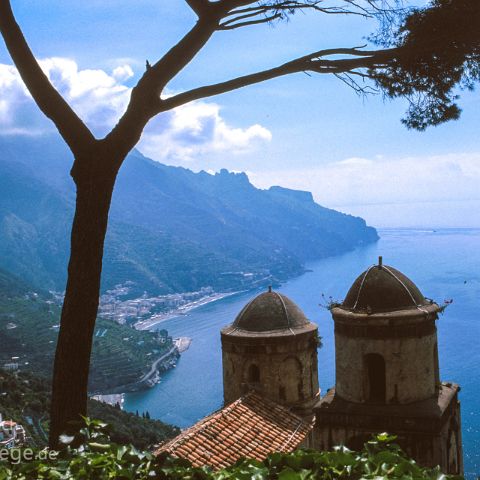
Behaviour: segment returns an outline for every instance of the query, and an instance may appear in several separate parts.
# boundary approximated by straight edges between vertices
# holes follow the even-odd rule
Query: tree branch
[[[402,13],[403,9],[391,7],[387,0],[346,0],[342,3],[338,2],[332,6],[325,5],[326,0],[270,0],[265,3],[246,1],[224,0],[216,3],[219,9],[221,5],[224,10],[221,16],[223,20],[219,25],[219,30],[229,30],[246,26],[258,24],[267,23],[277,19],[284,20],[290,15],[297,11],[312,10],[322,13],[332,15],[356,15],[368,18],[376,16],[381,20],[385,16],[390,23],[394,15]],[[388,8],[380,8],[376,3],[386,4]],[[391,0],[398,3],[401,0]],[[243,6],[231,7],[240,4]],[[246,19],[251,19],[248,21],[243,21]],[[255,19],[257,16],[262,18]]]
[[[239,21],[236,23],[228,24],[224,23],[219,26],[219,30],[231,30],[247,26],[255,25],[270,22],[277,19],[281,18],[281,13],[277,13],[270,16],[266,16],[262,18],[256,20],[244,21],[243,22]],[[236,18],[231,20],[233,22],[239,20]],[[255,16],[257,15],[259,14],[255,14]]]
[[[110,134],[106,137],[108,148],[114,148],[125,155],[139,140],[144,128],[150,119],[159,113],[168,109],[173,100],[161,100],[161,94],[166,85],[192,60],[217,30],[221,29],[221,21],[225,29],[230,29],[271,20],[293,9],[310,8],[326,13],[353,13],[357,11],[364,15],[365,9],[361,3],[365,1],[367,6],[373,3],[387,0],[344,0],[339,5],[322,7],[326,0],[266,0],[265,5],[260,4],[258,0],[185,0],[188,4],[199,16],[198,20],[191,30],[172,48],[160,59],[147,70],[132,91],[131,98],[126,111]],[[217,93],[210,93],[222,88],[235,89],[244,85],[240,82],[239,86],[231,86],[230,81],[216,86],[199,88],[191,91],[199,98],[199,92],[207,91],[208,97]],[[296,60],[297,71],[312,70],[311,56]],[[349,49],[338,49],[333,52],[323,51],[323,55],[346,54],[359,56],[368,54]],[[241,77],[249,84],[256,81],[262,81],[272,77],[265,72],[251,76]],[[271,12],[263,19],[250,17],[250,13],[260,13]],[[283,67],[284,74],[293,67],[289,65]],[[336,71],[335,67],[328,67],[328,71]],[[298,67],[298,63],[303,59],[305,63]],[[276,76],[280,75],[279,70],[272,69],[277,72]],[[242,19],[237,16],[248,15]]]
[[[9,0],[0,0],[0,29],[7,48],[20,75],[35,101],[44,114],[53,121],[62,136],[74,154],[83,151],[93,144],[95,138],[83,122],[53,86],[39,65],[28,45],[19,26],[15,20]]]
[[[159,112],[163,110],[163,103],[160,98],[161,92],[171,79],[181,71],[198,53],[218,28],[219,14],[214,8],[210,7],[208,13],[203,15],[186,35],[158,61],[147,70],[132,91],[131,98],[126,111],[112,131],[106,138],[112,147],[126,154],[138,141],[147,122]]]
[[[193,89],[162,100],[162,112],[171,109],[192,101],[224,93],[254,84],[293,73],[310,71],[318,73],[330,73],[339,74],[365,68],[383,67],[396,56],[400,49],[390,49],[374,51],[362,51],[355,48],[341,48],[317,51],[274,68],[239,77],[223,82]],[[333,60],[324,60],[323,57],[333,55],[340,55],[342,54],[349,55],[353,58]]]
[[[254,17],[264,12],[266,10],[257,8],[253,9],[245,9],[250,11],[249,12],[249,13],[238,14],[237,16],[226,20],[220,23],[219,27],[221,28],[219,29],[225,29],[225,27],[229,26],[234,23],[237,22]],[[230,14],[229,15],[233,15],[233,12]]]
[[[208,0],[185,0],[186,2],[189,6],[196,14],[199,18],[203,16],[207,11],[208,7],[209,8],[210,4]]]
[[[358,96],[365,97],[369,94],[378,94],[379,90],[371,87],[370,85],[361,85],[353,78],[355,75],[359,75],[364,79],[369,77],[367,75],[356,72],[347,72],[343,73],[335,73],[334,76],[344,83],[354,91]]]

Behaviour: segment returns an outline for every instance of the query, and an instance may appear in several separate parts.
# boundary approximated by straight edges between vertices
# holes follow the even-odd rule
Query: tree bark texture
[[[76,158],[72,172],[77,188],[76,206],[71,235],[71,250],[68,268],[68,278],[63,306],[53,374],[50,434],[49,444],[51,448],[58,448],[58,436],[65,432],[70,433],[74,431],[73,425],[69,428],[70,422],[81,422],[81,415],[86,416],[87,410],[88,378],[93,335],[98,307],[104,243],[112,194],[118,167],[123,159],[107,158],[97,153],[88,158]]]

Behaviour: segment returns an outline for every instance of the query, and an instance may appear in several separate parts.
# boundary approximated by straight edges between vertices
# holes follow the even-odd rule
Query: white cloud
[[[194,161],[198,156],[207,155],[211,153],[226,152],[236,154],[250,151],[256,147],[258,143],[271,140],[271,133],[265,128],[257,124],[243,129],[231,127],[220,115],[220,106],[210,102],[198,101],[180,107],[153,120],[146,129],[139,146],[140,150],[148,156],[160,161],[167,160],[180,163]],[[163,126],[167,120],[168,127]]]
[[[172,163],[196,160],[200,156],[218,152],[240,153],[250,151],[260,142],[270,141],[271,135],[267,129],[259,125],[254,125],[244,128],[232,127],[221,117],[219,105],[209,102],[197,101],[158,116],[146,128],[139,147],[142,152],[155,159]],[[133,77],[134,73],[130,65],[124,63],[116,64],[110,73],[100,69],[80,69],[75,61],[65,58],[54,57],[38,61],[42,68],[51,81],[78,114],[98,137],[104,135],[115,125],[127,105],[132,89],[123,83]],[[3,134],[40,134],[53,128],[35,106],[16,69],[10,65],[0,64],[0,125]]]
[[[121,65],[117,67],[116,66],[112,72],[113,77],[117,80],[120,81],[124,81],[134,76],[134,73],[130,65],[126,64],[127,65]]]
[[[71,59],[54,57],[38,61],[42,68],[51,81],[78,114],[92,129],[95,133],[101,135],[114,125],[120,113],[124,110],[131,90],[118,81],[119,77],[126,78],[130,73],[126,65],[117,67],[112,74],[99,69],[79,69],[77,64]],[[20,134],[24,132],[40,134],[54,128],[43,116],[34,103],[15,68],[10,65],[0,64],[0,124],[3,134]]]
[[[30,103],[28,93],[25,87],[21,81],[18,73],[16,69],[9,65],[0,64],[0,123],[4,128],[9,129],[21,128],[23,126],[15,125],[15,115],[16,111],[22,108],[25,103]]]
[[[431,225],[480,226],[480,213],[472,209],[472,205],[480,205],[480,153],[466,153],[432,156],[400,158],[379,157],[374,159],[360,158],[350,158],[337,162],[321,165],[315,168],[251,173],[250,177],[253,183],[264,188],[274,184],[311,191],[317,201],[321,204],[354,214],[364,216],[373,224],[390,226],[426,224]]]

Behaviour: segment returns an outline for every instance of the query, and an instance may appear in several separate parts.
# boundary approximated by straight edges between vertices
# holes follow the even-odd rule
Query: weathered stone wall
[[[375,434],[382,433],[374,429],[367,430],[363,429],[357,429],[354,427],[332,426],[325,428],[315,430],[314,444],[314,448],[320,450],[329,450],[335,445],[344,445],[353,450],[360,450],[367,441],[372,439]],[[442,440],[440,435],[433,436],[428,434],[401,432],[395,432],[397,435],[397,442],[406,453],[411,457],[415,459],[420,459],[420,463],[425,466],[433,467],[442,464],[441,451],[441,446]]]
[[[444,473],[463,474],[463,462],[460,413],[460,405],[458,401],[459,386],[444,382],[434,398],[406,405],[388,405],[378,406],[349,402],[336,396],[335,389],[331,389],[315,408],[316,421],[314,431],[313,448],[320,450],[330,450],[333,446],[342,444],[357,451],[375,434],[386,432],[397,435],[397,442],[409,455],[422,465],[432,467],[439,465]]]
[[[281,404],[293,406],[300,408],[313,405],[319,394],[317,352],[317,329],[298,335],[288,335],[272,337],[266,336],[245,337],[222,335],[223,380],[225,405],[230,403],[252,389]]]
[[[368,402],[370,388],[365,355],[374,353],[382,356],[385,362],[386,394],[386,403],[409,403],[425,399],[434,395],[438,376],[435,372],[437,367],[435,359],[437,352],[436,347],[437,339],[436,333],[419,338],[389,338],[383,339],[359,338],[352,338],[337,334],[335,339],[336,355],[336,388],[338,395],[347,400],[354,402]]]
[[[451,412],[450,419],[443,425],[439,446],[442,452],[442,465],[446,465],[449,473],[458,474],[463,474],[463,454],[461,428],[460,403],[456,398],[456,400]]]
[[[335,307],[332,312],[335,326],[336,366],[336,391],[339,396],[349,401],[361,403],[372,400],[370,387],[378,378],[383,378],[384,388],[384,404],[406,404],[429,398],[435,395],[439,381],[437,338],[435,322],[438,306],[433,304],[417,309],[411,309],[372,315],[355,313]],[[380,364],[384,373],[373,376],[369,366],[370,357],[375,357],[375,361]]]

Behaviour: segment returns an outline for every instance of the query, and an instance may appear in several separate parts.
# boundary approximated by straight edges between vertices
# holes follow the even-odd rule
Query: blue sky
[[[462,119],[422,132],[408,131],[400,122],[406,107],[405,102],[384,100],[380,95],[363,99],[334,77],[296,74],[186,106],[155,119],[146,130],[139,147],[143,153],[163,163],[214,172],[221,168],[246,171],[254,185],[264,188],[274,184],[311,191],[320,204],[365,217],[374,226],[480,226],[480,149],[477,130],[480,123],[480,98],[477,92],[462,94]],[[101,136],[112,126],[128,100],[129,90],[144,69],[146,58],[152,63],[181,37],[196,20],[183,0],[55,2],[44,0],[40,2],[12,2],[15,13],[33,50],[52,80],[96,133]],[[365,43],[365,36],[376,29],[376,22],[359,18],[297,13],[289,22],[217,33],[197,58],[167,87],[172,93],[272,66],[320,48],[358,46]],[[0,124],[4,135],[44,134],[52,129],[28,98],[3,46],[0,50]]]

